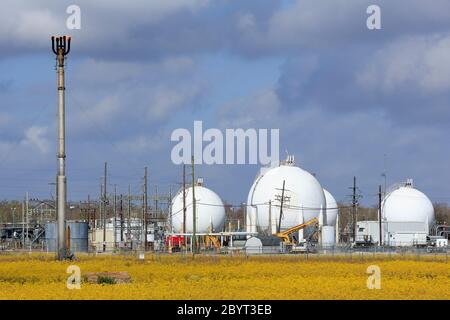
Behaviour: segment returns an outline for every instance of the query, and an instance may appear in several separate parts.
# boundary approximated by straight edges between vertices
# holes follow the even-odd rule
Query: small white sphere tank
[[[430,227],[435,223],[435,216],[433,204],[425,194],[411,186],[407,184],[402,186],[387,194],[382,203],[382,214],[384,219],[389,222],[427,222]]]
[[[209,189],[202,186],[195,186],[196,210],[196,232],[200,233],[217,232],[222,231],[225,220],[225,209],[222,201],[216,193]],[[172,225],[174,233],[179,233],[183,232],[183,190],[181,189],[173,199],[172,202]],[[193,233],[193,210],[192,187],[186,188],[186,233]]]
[[[335,199],[332,194],[325,189],[323,189],[326,201],[326,225],[329,226],[335,226],[338,213],[338,205]]]
[[[291,164],[287,165],[282,165],[269,169],[258,177],[253,184],[250,190],[247,201],[247,210],[246,223],[248,232],[257,232],[260,230],[271,230],[274,234],[279,221],[280,209],[280,201],[282,193],[283,181],[285,181],[285,198],[283,208],[283,214],[281,222],[281,230],[286,229],[297,225],[319,216],[321,209],[325,209],[326,205],[325,195],[321,186],[315,177],[306,171]],[[269,211],[269,200],[271,204]]]

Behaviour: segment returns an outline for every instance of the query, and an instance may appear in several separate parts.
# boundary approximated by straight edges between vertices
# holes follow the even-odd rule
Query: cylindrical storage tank
[[[395,189],[387,194],[382,203],[382,215],[384,220],[390,222],[426,222],[430,228],[435,223],[435,216],[433,204],[426,195],[412,186],[412,181]]]
[[[336,224],[337,217],[338,213],[338,205],[335,199],[331,193],[325,189],[323,189],[326,201],[326,225],[329,226],[335,226]]]
[[[88,223],[79,221],[67,221],[67,225],[70,229],[70,249],[72,253],[81,252],[88,252]]]
[[[314,218],[318,218],[321,211],[325,211],[326,205],[326,201],[323,189],[315,177],[306,171],[291,164],[284,164],[277,167],[272,168],[261,174],[257,177],[250,190],[247,201],[247,212],[246,219],[247,231],[254,233],[267,230],[274,234],[279,223],[280,211],[280,202],[282,194],[283,180],[285,184],[284,188],[283,213],[281,221],[281,231],[290,228]],[[303,229],[298,234],[299,240],[303,238]]]
[[[88,222],[72,221],[67,221],[66,227],[70,228],[70,250],[72,253],[81,252],[88,252]],[[48,222],[45,226],[45,238],[47,250],[52,252],[56,252],[57,248],[57,222]]]
[[[203,233],[220,232],[223,228],[225,220],[225,210],[223,202],[217,194],[211,190],[202,186],[195,186],[196,212],[196,233]],[[183,189],[181,189],[172,200],[172,226],[175,233],[183,233]],[[193,233],[193,207],[192,186],[185,189],[186,199],[186,233]]]
[[[255,237],[250,237],[245,243],[245,249],[247,254],[259,254],[263,253],[263,246],[262,242],[259,238]]]
[[[45,226],[45,241],[47,250],[51,252],[56,252],[57,250],[57,226],[56,222],[47,222]]]
[[[335,226],[322,226],[321,234],[322,246],[323,247],[331,247],[335,245],[335,238],[336,240],[335,233]]]

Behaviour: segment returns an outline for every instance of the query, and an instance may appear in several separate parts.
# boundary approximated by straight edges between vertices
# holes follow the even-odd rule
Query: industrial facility
[[[116,190],[110,195],[103,188],[99,201],[90,201],[78,205],[80,214],[79,219],[66,221],[65,241],[67,252],[72,255],[81,252],[102,253],[139,252],[152,251],[172,254],[205,252],[223,254],[241,252],[247,254],[284,254],[326,252],[334,250],[363,250],[369,248],[423,248],[435,250],[447,250],[450,230],[448,226],[436,224],[435,213],[430,198],[414,187],[412,178],[395,185],[380,195],[378,215],[379,219],[373,220],[358,219],[343,225],[341,216],[344,208],[351,210],[358,206],[339,205],[331,193],[324,188],[314,175],[296,166],[293,156],[288,156],[286,160],[260,169],[253,183],[249,183],[247,202],[238,207],[225,204],[216,192],[207,187],[207,180],[193,176],[187,184],[185,173],[186,166],[183,167],[183,186],[173,195],[153,195],[153,206],[148,205],[147,186],[143,187],[144,193],[140,195],[117,195]],[[54,204],[26,198],[22,206],[22,220],[1,225],[1,249],[6,250],[20,250],[57,252],[58,226]]]

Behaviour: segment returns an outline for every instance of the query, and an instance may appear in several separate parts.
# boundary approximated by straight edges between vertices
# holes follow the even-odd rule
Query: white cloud
[[[42,154],[47,154],[50,148],[50,143],[46,136],[48,127],[32,126],[25,130],[24,135],[25,136],[22,140],[20,144],[26,147],[30,147],[38,150]]]
[[[395,91],[395,90],[409,86],[420,90],[425,93],[433,93],[444,92],[450,89],[450,34],[440,35],[422,36],[408,37],[392,43],[375,53],[372,59],[356,75],[356,80],[359,85],[368,90],[375,89],[380,89],[387,94]]]

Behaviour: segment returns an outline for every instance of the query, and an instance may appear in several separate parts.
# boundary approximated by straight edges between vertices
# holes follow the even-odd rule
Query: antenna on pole
[[[70,51],[71,40],[71,36],[52,36],[52,50],[56,57],[57,61],[58,87],[57,86],[58,94],[58,151],[57,155],[58,165],[56,181],[57,185],[57,202],[58,238],[58,247],[57,260],[65,260],[68,256],[66,245],[66,212],[67,197],[65,167],[65,160],[66,156],[65,151],[65,90],[64,67],[65,58]]]

